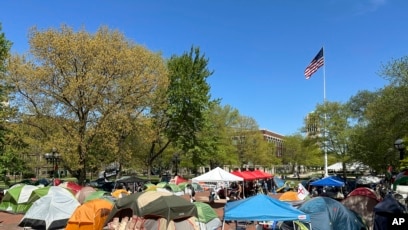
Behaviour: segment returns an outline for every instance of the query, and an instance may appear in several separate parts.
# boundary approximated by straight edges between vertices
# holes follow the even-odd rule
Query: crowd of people
[[[234,200],[238,200],[258,194],[268,194],[269,192],[273,192],[275,188],[274,183],[272,179],[261,179],[263,180],[258,180],[239,182],[234,182],[226,184],[227,183],[219,183],[214,187],[212,189],[210,196],[210,201],[221,199]]]

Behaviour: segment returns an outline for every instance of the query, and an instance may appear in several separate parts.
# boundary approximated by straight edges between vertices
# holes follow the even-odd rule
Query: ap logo
[[[399,216],[395,216],[391,218],[390,217],[390,222],[388,226],[390,230],[397,230],[402,229],[407,230],[408,228],[408,216],[404,215],[397,215]]]

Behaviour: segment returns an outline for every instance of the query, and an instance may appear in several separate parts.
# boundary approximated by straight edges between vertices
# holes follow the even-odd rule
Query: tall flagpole
[[[326,106],[326,79],[325,81],[326,76],[325,71],[326,67],[324,51],[324,46],[322,46],[322,47],[318,53],[306,68],[304,72],[306,79],[310,79],[311,76],[322,66],[323,66],[323,82],[324,106]],[[327,155],[327,145],[326,141],[322,144],[324,144],[324,172],[325,170],[324,176],[327,177],[328,175],[328,171],[327,160],[328,162]],[[327,139],[326,138],[326,125],[327,115],[325,112],[324,117],[324,123],[322,128],[323,130],[323,140]],[[318,135],[321,135],[320,131]]]
[[[326,139],[326,126],[327,114],[325,110],[324,118],[323,137],[324,142],[325,140],[324,146],[324,161],[325,173],[325,177],[328,177],[328,166],[327,147],[327,141],[324,139]],[[324,105],[323,105],[325,108],[326,104],[326,64],[326,56],[324,52],[324,46],[322,47],[323,51],[324,64],[323,67],[323,87]]]

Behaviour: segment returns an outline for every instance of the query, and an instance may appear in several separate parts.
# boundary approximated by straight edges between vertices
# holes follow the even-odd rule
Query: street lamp
[[[52,177],[55,177],[55,173],[57,173],[58,178],[59,177],[58,168],[58,164],[61,160],[60,154],[58,152],[57,148],[53,147],[51,153],[45,153],[44,156],[48,163],[52,164],[53,168],[52,173]]]
[[[400,160],[403,160],[404,159],[405,149],[404,140],[402,139],[397,139],[394,144],[394,146],[398,151],[399,149],[400,155]]]
[[[172,161],[175,166],[175,176],[177,176],[178,172],[178,164],[180,163],[180,159],[178,154],[177,153],[173,155]]]

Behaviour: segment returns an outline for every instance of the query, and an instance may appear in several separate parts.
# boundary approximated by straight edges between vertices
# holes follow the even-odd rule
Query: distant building
[[[261,131],[265,140],[270,143],[274,143],[276,147],[276,156],[280,158],[283,156],[285,148],[284,145],[284,136],[271,131],[264,129],[259,130]]]
[[[320,120],[318,114],[312,112],[308,114],[306,118],[306,130],[304,130],[305,132],[307,137],[312,138],[317,137],[321,135],[321,131],[319,122]]]

